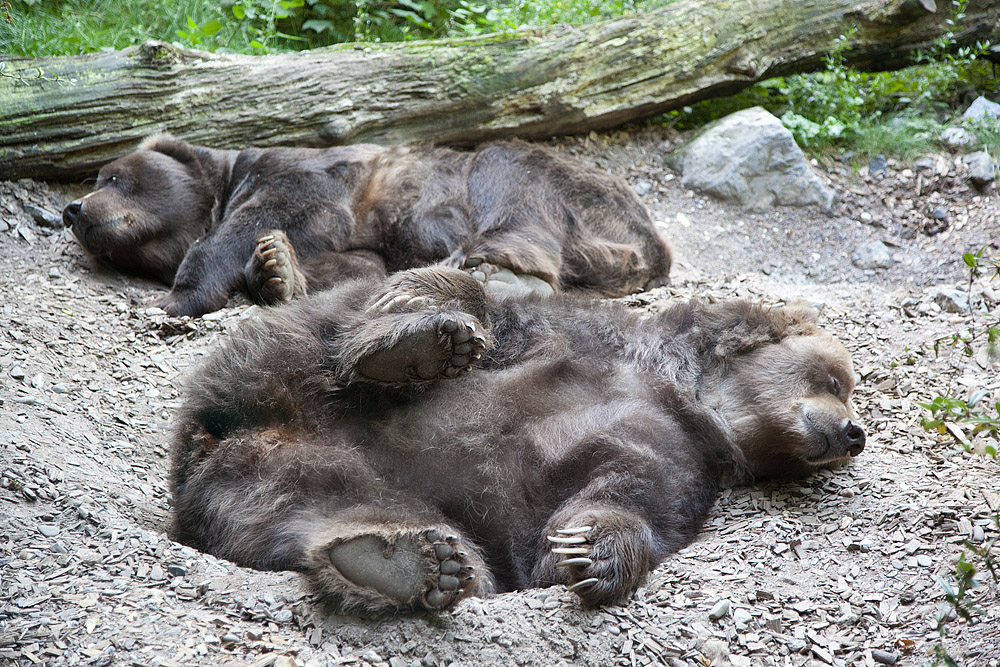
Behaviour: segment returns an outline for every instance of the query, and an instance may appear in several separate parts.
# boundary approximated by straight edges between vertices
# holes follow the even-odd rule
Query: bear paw
[[[429,528],[388,539],[379,535],[367,534],[331,544],[328,551],[330,564],[351,584],[386,598],[382,603],[394,610],[423,609],[435,612],[445,611],[453,607],[462,599],[478,592],[476,566],[459,538],[436,528]]]
[[[279,230],[271,230],[255,239],[256,247],[245,269],[245,273],[249,295],[254,302],[265,305],[276,305],[306,294],[306,283],[304,275],[300,271],[294,249],[286,234]]]
[[[569,580],[568,589],[580,597],[582,602],[589,606],[624,603],[645,579],[650,568],[651,536],[645,526],[600,526],[595,521],[594,525],[575,525],[555,531],[556,536],[548,535],[547,540],[552,544],[551,553],[556,559],[555,567],[564,570]],[[592,520],[600,517],[587,517]]]
[[[425,382],[445,378],[453,378],[471,370],[481,362],[487,348],[488,341],[487,334],[477,319],[465,313],[445,312],[426,319],[422,323],[399,336],[391,346],[371,352],[360,359],[358,366],[360,373],[368,379],[393,384],[405,384]]]
[[[487,293],[494,297],[523,296],[534,294],[545,297],[551,296],[555,291],[552,285],[535,275],[515,273],[511,270],[485,261],[483,257],[473,256],[466,259],[463,264],[463,268],[474,278],[482,284]]]

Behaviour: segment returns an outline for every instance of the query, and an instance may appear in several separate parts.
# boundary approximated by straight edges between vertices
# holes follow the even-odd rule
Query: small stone
[[[874,661],[881,664],[889,666],[895,665],[899,658],[898,654],[877,649],[872,649],[871,654]]]
[[[738,607],[733,611],[732,618],[738,630],[744,630],[748,627],[752,620],[752,616],[748,610]]]
[[[963,162],[969,170],[969,176],[973,183],[978,188],[982,189],[993,183],[996,177],[996,165],[992,157],[985,151],[979,151],[967,155],[962,158]]]
[[[48,277],[51,279],[59,279],[63,277],[57,267],[51,267],[48,272]]]
[[[887,162],[884,155],[877,155],[869,160],[868,170],[870,175],[874,176],[880,172],[884,172],[887,167]]]
[[[168,313],[162,309],[157,307],[151,307],[144,310],[144,314],[149,317],[156,316],[164,316]]]
[[[54,229],[61,229],[63,226],[61,215],[52,212],[32,204],[22,204],[23,210],[30,215],[39,226]]]
[[[931,217],[937,220],[947,220],[948,216],[946,207],[941,206],[933,208],[930,212],[930,217]]]
[[[730,608],[730,602],[728,599],[718,600],[709,613],[709,618],[713,620],[718,620],[728,615]]]
[[[861,269],[886,269],[892,266],[894,261],[890,249],[885,244],[880,241],[876,241],[860,246],[854,255],[852,261],[855,266]]]
[[[950,127],[942,131],[941,138],[944,143],[952,147],[959,147],[971,144],[975,141],[975,137],[965,129],[956,127]]]
[[[24,379],[25,375],[25,371],[19,366],[15,365],[9,372],[10,377],[14,379],[19,380]]]
[[[60,530],[58,526],[50,524],[41,524],[38,528],[39,532],[44,536],[49,538],[54,537],[60,533]]]
[[[162,567],[158,564],[154,564],[150,571],[150,580],[155,581],[160,581],[164,580],[165,576]]]
[[[985,540],[985,532],[982,526],[977,525],[973,527],[971,538],[972,542],[980,543]]]
[[[652,186],[650,182],[646,181],[639,181],[632,187],[638,196],[644,196],[650,192]]]
[[[60,383],[56,383],[50,388],[53,393],[60,394],[67,394],[69,391],[65,384]]]
[[[960,290],[939,290],[934,297],[934,301],[943,311],[951,313],[967,313],[971,311],[968,293]]]
[[[371,649],[359,655],[359,659],[369,662],[374,663],[378,663],[383,661],[381,657],[375,650]]]
[[[282,609],[273,614],[272,618],[275,622],[280,623],[289,623],[292,621],[293,617],[292,611],[287,609]]]
[[[186,576],[187,572],[183,566],[177,565],[169,565],[167,568],[167,572],[173,577],[182,577]]]
[[[916,560],[918,565],[922,567],[929,567],[933,565],[933,560],[928,556],[924,554],[916,555]]]
[[[61,554],[67,554],[68,550],[64,544],[60,541],[54,542],[49,549],[50,553]]]

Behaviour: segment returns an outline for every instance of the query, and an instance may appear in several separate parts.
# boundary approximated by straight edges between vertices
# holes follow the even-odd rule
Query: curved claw
[[[572,558],[566,559],[557,563],[555,567],[566,567],[579,565],[580,566],[586,566],[591,565],[594,561],[588,557],[576,557]]]
[[[551,549],[551,553],[557,554],[576,555],[586,555],[590,553],[590,547],[560,547]]]
[[[578,527],[566,528],[555,531],[560,534],[567,535],[573,535],[586,533],[592,530],[592,526],[580,526]]]
[[[565,537],[553,536],[546,536],[546,539],[551,542],[561,544],[581,544],[587,541],[585,537],[581,536],[569,536]]]
[[[579,589],[591,586],[599,582],[598,578],[593,577],[586,579],[582,580],[568,587],[569,592],[575,592]]]

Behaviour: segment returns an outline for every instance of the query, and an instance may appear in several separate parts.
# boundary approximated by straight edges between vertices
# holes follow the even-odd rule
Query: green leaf
[[[237,20],[242,20],[246,17],[246,13],[243,5],[236,4],[232,8],[232,12],[234,16]]]
[[[196,31],[198,29],[198,25],[191,16],[187,16],[187,23],[189,27],[192,31]]]
[[[219,32],[222,27],[222,23],[216,19],[211,19],[201,26],[201,33],[206,36],[210,36]]]

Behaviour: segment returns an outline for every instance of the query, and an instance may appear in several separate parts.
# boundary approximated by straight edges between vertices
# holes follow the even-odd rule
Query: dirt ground
[[[861,381],[855,398],[870,437],[866,451],[849,465],[791,484],[725,489],[698,542],[664,563],[627,606],[584,611],[564,588],[525,591],[465,602],[452,615],[371,622],[317,614],[297,575],[248,571],[172,542],[163,534],[168,515],[166,443],[181,384],[208,349],[257,308],[238,304],[195,321],[168,320],[148,307],[162,288],[94,266],[55,220],[64,203],[84,188],[24,181],[0,183],[0,558],[0,665],[390,665],[657,665],[684,666],[917,665],[930,663],[943,589],[936,579],[952,575],[965,539],[980,545],[998,535],[991,518],[1000,507],[1000,463],[965,453],[952,437],[924,432],[919,404],[945,392],[965,398],[979,390],[1000,401],[1000,377],[981,349],[970,357],[937,341],[982,325],[987,310],[997,311],[1000,283],[973,285],[973,313],[948,312],[969,286],[961,254],[985,246],[996,257],[1000,243],[1000,200],[995,190],[984,195],[968,185],[955,155],[940,155],[873,174],[833,159],[816,167],[842,195],[833,215],[790,207],[756,214],[719,204],[682,188],[662,157],[678,138],[662,128],[554,141],[550,143],[629,179],[674,243],[676,262],[672,285],[626,300],[643,309],[690,296],[745,297],[769,304],[802,301],[821,307],[821,322],[850,347]],[[971,596],[982,612],[970,621],[950,619],[944,646],[962,665],[1000,666],[1000,594],[995,580],[985,573]],[[882,240],[894,259],[889,268],[862,269],[852,261],[859,246]]]

